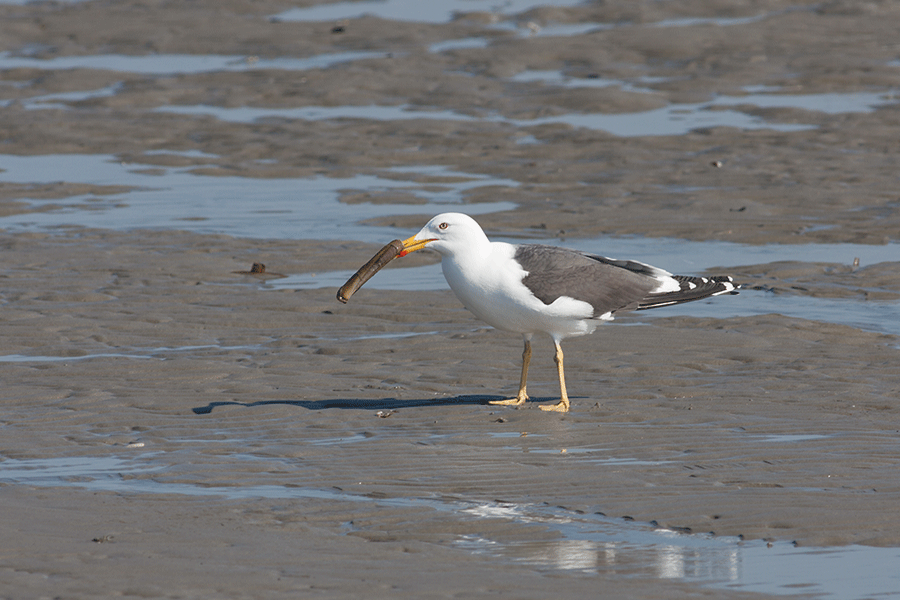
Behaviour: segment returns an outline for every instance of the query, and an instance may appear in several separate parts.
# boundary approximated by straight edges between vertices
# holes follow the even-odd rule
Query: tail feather
[[[649,295],[640,302],[636,310],[644,310],[689,302],[723,294],[737,294],[737,287],[730,276],[702,277],[682,276],[677,275],[672,276],[680,285],[680,290]]]

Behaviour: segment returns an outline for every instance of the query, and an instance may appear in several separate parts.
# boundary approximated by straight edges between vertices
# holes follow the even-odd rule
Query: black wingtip
[[[675,280],[679,282],[680,290],[657,294],[653,294],[644,299],[639,305],[637,310],[644,310],[680,304],[720,295],[736,295],[740,286],[736,284],[731,276],[700,277],[684,276],[674,276]]]

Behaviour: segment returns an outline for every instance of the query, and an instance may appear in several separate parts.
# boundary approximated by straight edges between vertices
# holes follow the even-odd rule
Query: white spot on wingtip
[[[720,291],[713,294],[714,296],[722,294],[729,293],[735,290],[736,286],[729,282],[723,281],[719,283],[725,288]]]
[[[665,276],[657,276],[656,278],[659,284],[655,289],[651,291],[651,294],[658,294],[681,291],[681,284],[673,277],[667,275]]]

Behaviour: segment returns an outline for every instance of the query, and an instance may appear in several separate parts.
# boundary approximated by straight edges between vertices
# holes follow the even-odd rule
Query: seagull
[[[469,216],[461,213],[443,213],[432,218],[418,233],[402,242],[401,257],[426,247],[440,253],[443,273],[452,291],[468,310],[494,328],[523,335],[524,343],[519,390],[514,398],[491,401],[490,404],[519,406],[527,402],[526,383],[531,354],[531,339],[537,332],[549,335],[554,343],[561,398],[557,404],[540,405],[541,410],[567,412],[570,406],[565,381],[561,341],[566,338],[591,334],[602,321],[611,321],[619,313],[679,304],[722,294],[737,293],[731,276],[701,277],[679,276],[637,261],[613,259],[549,245],[491,242],[477,222]]]

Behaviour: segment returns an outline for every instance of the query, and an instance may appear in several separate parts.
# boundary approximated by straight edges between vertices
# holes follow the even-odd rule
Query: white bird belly
[[[594,308],[588,303],[567,297],[560,297],[549,305],[536,298],[521,281],[527,273],[512,259],[512,246],[494,243],[492,254],[475,264],[460,264],[452,259],[444,258],[442,266],[445,277],[455,294],[468,310],[488,324],[498,329],[524,334],[544,332],[559,340],[564,338],[588,334],[594,331],[599,321],[593,317]]]

